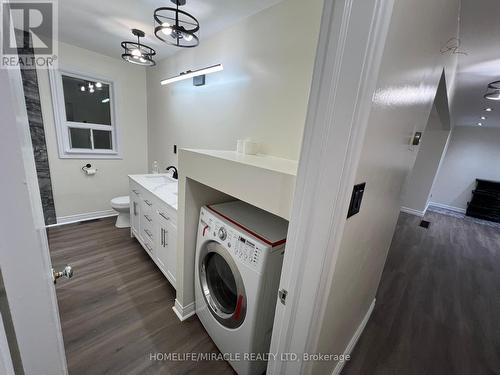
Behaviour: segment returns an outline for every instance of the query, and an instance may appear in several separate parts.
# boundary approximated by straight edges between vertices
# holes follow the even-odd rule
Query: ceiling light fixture
[[[110,98],[106,98],[102,100],[102,103],[108,103],[110,100]]]
[[[488,108],[490,107],[486,108],[485,107],[485,111],[490,112],[492,111],[492,108]]]
[[[484,125],[480,122],[476,124],[479,126],[481,126]]]
[[[124,52],[121,56],[125,61],[139,65],[146,66],[152,66],[156,65],[152,57],[156,54],[155,50],[148,46],[140,43],[140,38],[146,37],[143,31],[136,29],[132,29],[132,34],[137,37],[137,42],[125,41],[121,43],[122,48],[124,48]]]
[[[155,28],[154,32],[157,38],[164,42],[177,47],[188,48],[196,47],[199,43],[199,38],[197,34],[199,34],[200,26],[198,20],[190,14],[178,8],[186,4],[186,0],[171,0],[172,3],[176,5],[176,7],[161,7],[156,9],[154,13]]]
[[[223,70],[223,64],[218,64],[209,67],[196,70],[192,71],[190,70],[181,73],[177,76],[161,80],[161,85],[166,85],[175,82],[183,80],[200,76],[204,76],[207,74],[218,72]]]
[[[481,115],[481,120],[486,120],[487,118],[488,117],[482,116]]]

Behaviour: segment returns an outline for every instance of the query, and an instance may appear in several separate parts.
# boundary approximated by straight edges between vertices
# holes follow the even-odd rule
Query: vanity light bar
[[[177,76],[165,79],[161,81],[161,85],[166,85],[175,82],[187,79],[194,77],[208,74],[217,72],[223,70],[223,66],[222,64],[219,64],[200,69],[199,70],[189,71],[184,72]]]

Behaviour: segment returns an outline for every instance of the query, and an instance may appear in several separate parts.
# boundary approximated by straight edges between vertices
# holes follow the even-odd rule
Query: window
[[[107,80],[90,77],[62,71],[50,71],[50,79],[60,158],[119,158],[117,134],[114,112],[113,83]]]

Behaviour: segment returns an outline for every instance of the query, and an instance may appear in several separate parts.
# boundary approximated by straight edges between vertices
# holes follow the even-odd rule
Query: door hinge
[[[288,293],[288,291],[282,288],[278,291],[278,294],[280,301],[283,305],[286,305],[286,300]]]

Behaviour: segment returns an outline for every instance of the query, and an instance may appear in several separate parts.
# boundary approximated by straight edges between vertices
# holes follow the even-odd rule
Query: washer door
[[[220,322],[223,326],[230,328],[238,328],[243,322],[246,314],[247,304],[246,294],[241,276],[236,264],[228,251],[221,245],[214,241],[210,241],[201,249],[199,263],[199,275],[203,296],[208,306],[209,310],[216,320]]]

